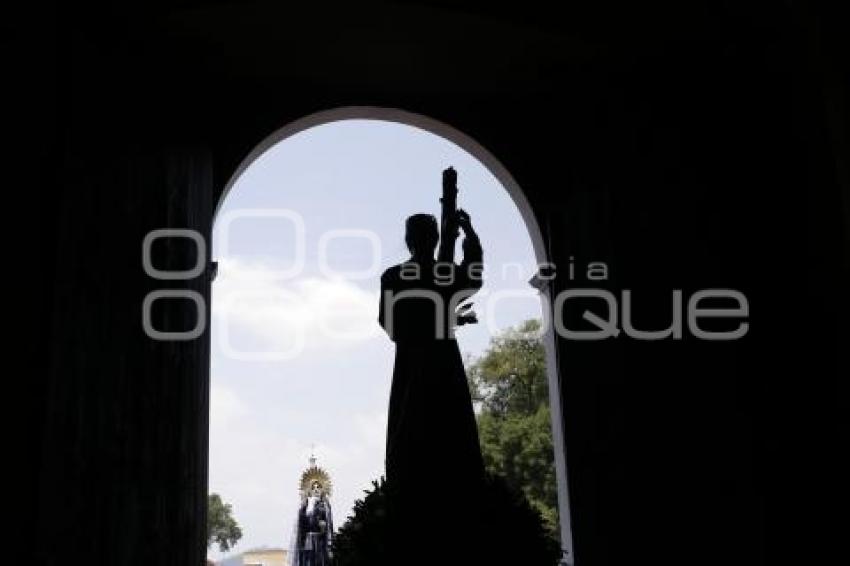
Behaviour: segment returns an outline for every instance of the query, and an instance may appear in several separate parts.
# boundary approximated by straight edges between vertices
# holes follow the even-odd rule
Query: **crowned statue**
[[[300,503],[290,547],[291,566],[330,566],[332,557],[333,526],[331,506],[329,499],[332,489],[330,477],[326,471],[316,465],[316,458],[311,455],[308,468],[302,473],[299,487]]]

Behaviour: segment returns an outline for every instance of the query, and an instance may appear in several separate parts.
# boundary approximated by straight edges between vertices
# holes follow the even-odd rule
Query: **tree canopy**
[[[207,537],[208,547],[215,543],[218,544],[220,552],[225,552],[235,545],[242,536],[242,532],[240,527],[232,514],[232,508],[229,503],[225,503],[217,493],[209,494],[208,501],[207,530]]]
[[[469,362],[468,373],[471,393],[478,407],[478,427],[482,453],[487,470],[504,478],[508,485],[524,494],[531,505],[541,513],[553,537],[557,535],[557,498],[547,378],[544,349],[539,334],[541,321],[532,319],[493,337],[489,347],[482,356]]]

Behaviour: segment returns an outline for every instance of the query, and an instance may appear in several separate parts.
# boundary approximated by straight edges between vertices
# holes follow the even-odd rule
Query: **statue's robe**
[[[331,560],[329,555],[332,549],[333,523],[330,502],[324,497],[311,502],[308,498],[300,505],[296,527],[295,542],[291,560],[292,566],[331,566]],[[325,523],[324,529],[320,525],[320,520]]]

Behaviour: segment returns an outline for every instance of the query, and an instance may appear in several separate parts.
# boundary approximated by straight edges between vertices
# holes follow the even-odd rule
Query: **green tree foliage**
[[[471,392],[479,408],[478,424],[481,449],[487,471],[501,476],[512,489],[522,491],[531,506],[540,512],[552,536],[557,537],[557,500],[549,403],[544,351],[541,339],[537,335],[541,324],[539,320],[528,320],[516,327],[508,330],[493,338],[487,351],[479,359],[470,362],[468,373]]]
[[[213,493],[208,496],[207,533],[208,547],[217,542],[220,551],[225,552],[235,545],[242,536],[242,531],[238,524],[232,515],[232,508],[230,504],[224,502],[218,494]]]

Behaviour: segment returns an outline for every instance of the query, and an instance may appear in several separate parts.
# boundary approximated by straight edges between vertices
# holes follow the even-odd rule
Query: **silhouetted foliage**
[[[428,532],[406,533],[405,538],[409,545],[405,550],[411,558],[423,552],[434,552],[435,546],[446,543],[456,544],[459,540],[474,543],[476,559],[472,564],[493,565],[553,566],[558,563],[560,552],[558,543],[552,539],[542,517],[521,492],[511,487],[499,476],[488,473],[485,484],[485,497],[480,506],[472,509],[463,508],[464,516],[459,522],[455,517],[445,520],[446,524],[436,524],[422,530]],[[373,482],[373,490],[367,491],[364,498],[355,502],[353,513],[339,530],[335,544],[336,566],[397,566],[410,561],[392,551],[391,538],[407,526],[395,523],[397,515],[394,511],[392,493],[383,478]],[[475,537],[463,537],[471,525],[477,525]],[[443,564],[451,564],[451,549],[445,549],[446,560],[439,560]],[[446,495],[444,518],[450,515],[449,494]],[[433,536],[434,532],[442,534],[438,537]]]
[[[334,553],[336,565],[343,566],[391,564],[393,562],[388,555],[388,504],[384,476],[372,482],[373,490],[364,492],[366,497],[355,501],[353,512],[337,532],[334,543]]]

